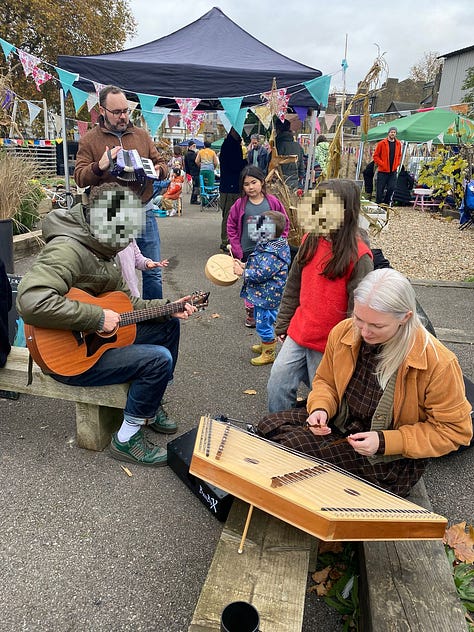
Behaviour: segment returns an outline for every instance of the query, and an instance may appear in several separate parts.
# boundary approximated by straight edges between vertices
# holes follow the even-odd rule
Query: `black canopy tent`
[[[279,88],[285,87],[291,96],[289,106],[317,107],[316,103],[302,83],[321,76],[321,71],[303,65],[275,51],[249,34],[226,16],[219,8],[214,8],[194,22],[171,34],[143,45],[122,51],[94,56],[58,56],[58,64],[60,68],[80,75],[80,80],[74,84],[87,91],[93,91],[93,81],[103,84],[115,84],[127,92],[156,95],[160,97],[156,105],[176,108],[173,97],[202,99],[197,109],[222,109],[219,98],[244,96],[243,107],[261,103],[260,94],[271,89],[274,76]]]

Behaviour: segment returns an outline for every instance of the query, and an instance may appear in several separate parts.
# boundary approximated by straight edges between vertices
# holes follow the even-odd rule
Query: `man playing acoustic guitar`
[[[138,195],[114,182],[95,187],[87,208],[79,204],[68,211],[52,211],[43,222],[43,237],[46,243],[32,267],[23,278],[18,289],[18,310],[25,322],[25,331],[31,353],[42,369],[60,382],[81,386],[96,386],[130,382],[122,427],[113,435],[110,447],[111,455],[117,459],[149,466],[166,465],[166,451],[150,442],[143,431],[144,424],[156,432],[171,434],[176,432],[178,425],[167,417],[161,403],[167,385],[172,378],[177,359],[180,334],[180,319],[186,320],[196,309],[188,295],[173,304],[162,299],[145,300],[131,296],[114,256],[143,231],[143,212]],[[140,321],[138,325],[129,324]]]

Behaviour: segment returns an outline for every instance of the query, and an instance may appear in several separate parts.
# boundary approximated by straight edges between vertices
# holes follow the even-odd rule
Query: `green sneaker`
[[[150,466],[158,467],[167,465],[167,452],[166,450],[151,443],[146,437],[141,428],[137,433],[130,438],[128,442],[121,443],[117,437],[117,433],[113,433],[109,450],[112,457],[118,460]]]
[[[156,432],[164,434],[173,434],[177,432],[178,426],[176,422],[169,419],[167,414],[162,405],[160,405],[157,411],[155,421],[147,426],[147,427]]]

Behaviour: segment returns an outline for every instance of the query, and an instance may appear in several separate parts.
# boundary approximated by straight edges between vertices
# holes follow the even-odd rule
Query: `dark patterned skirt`
[[[304,408],[296,409],[271,414],[262,419],[259,423],[257,429],[258,434],[283,446],[325,461],[380,487],[400,496],[407,496],[426,468],[427,459],[412,459],[404,458],[386,463],[371,464],[365,456],[359,454],[346,442],[336,445],[332,443],[345,436],[333,427],[331,435],[317,436],[304,427],[308,414]],[[352,423],[351,433],[366,431],[362,428],[356,429]]]

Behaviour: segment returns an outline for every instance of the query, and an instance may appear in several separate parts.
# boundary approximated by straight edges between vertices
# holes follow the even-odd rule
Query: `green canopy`
[[[420,143],[432,140],[436,144],[459,144],[458,133],[463,143],[474,143],[474,121],[460,115],[452,110],[434,109],[398,119],[370,129],[367,135],[362,136],[362,140],[377,141],[386,137],[391,126],[397,128],[397,138],[402,141]]]
[[[217,151],[221,149],[222,144],[226,137],[221,137],[223,138],[218,139],[211,144],[211,149]]]

